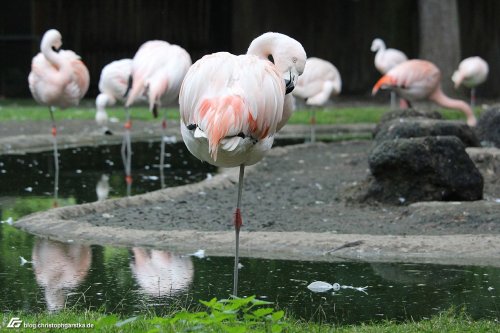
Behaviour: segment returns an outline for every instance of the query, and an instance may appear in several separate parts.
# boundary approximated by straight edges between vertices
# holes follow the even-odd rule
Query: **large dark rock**
[[[404,109],[400,110],[396,110],[384,113],[376,127],[373,132],[373,137],[375,137],[382,126],[386,123],[391,121],[395,119],[414,118],[442,119],[442,115],[436,111],[428,111],[413,109]]]
[[[477,128],[477,133],[479,138],[481,142],[484,146],[492,146],[500,148],[500,106],[496,105],[483,112],[480,117],[478,121]]]
[[[469,201],[482,199],[483,191],[483,177],[469,157],[462,142],[456,136],[444,136],[440,137],[426,137],[383,141],[374,148],[369,157],[369,165],[372,176],[361,185],[356,196],[361,201],[373,200],[386,203],[399,204],[406,204],[419,201]]]
[[[383,124],[374,139],[375,144],[377,145],[384,141],[405,138],[435,136],[455,136],[460,139],[465,146],[470,147],[476,147],[480,146],[480,142],[473,129],[466,124],[465,122],[433,119],[418,117],[420,118],[400,118],[394,119]]]

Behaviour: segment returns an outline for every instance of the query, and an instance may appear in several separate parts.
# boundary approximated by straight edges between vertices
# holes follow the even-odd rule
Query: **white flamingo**
[[[331,63],[325,60],[318,58],[312,57],[307,59],[304,71],[304,73],[299,77],[297,85],[292,94],[298,98],[305,99],[306,105],[314,107],[311,110],[311,142],[315,142],[315,126],[316,122],[315,113],[315,108],[322,107],[329,101],[330,97],[338,95],[341,91],[342,83],[340,74],[336,67]]]
[[[471,89],[470,102],[472,108],[474,108],[476,101],[476,87],[486,81],[489,72],[489,68],[488,64],[485,60],[478,56],[474,56],[465,59],[461,61],[458,68],[452,76],[452,80],[454,83],[456,89],[461,85]]]
[[[407,56],[401,51],[393,48],[387,48],[383,40],[379,38],[375,38],[372,43],[371,47],[371,51],[376,53],[375,57],[374,62],[376,68],[381,74],[385,74],[394,67],[399,64],[408,60]],[[395,93],[391,90],[391,108],[392,110],[396,109],[396,97]]]

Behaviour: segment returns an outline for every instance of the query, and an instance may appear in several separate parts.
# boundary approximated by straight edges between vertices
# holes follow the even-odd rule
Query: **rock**
[[[496,184],[500,184],[500,149],[492,147],[487,148],[467,148],[466,151],[471,159],[475,164],[478,169],[481,173],[483,177],[485,186],[485,192],[487,191],[495,198],[500,198],[500,191],[496,189],[498,185]]]
[[[463,144],[456,136],[446,136],[434,137],[426,137],[383,141],[373,149],[369,157],[369,165],[372,176],[363,184],[363,194],[358,196],[361,201],[372,200],[386,203],[399,204],[407,204],[420,201],[469,201],[482,199],[483,193],[483,177],[466,152]]]
[[[424,118],[420,117],[421,118],[402,118],[394,119],[383,124],[374,139],[375,145],[377,145],[384,141],[389,140],[404,138],[435,136],[455,136],[460,139],[465,146],[470,147],[476,147],[480,146],[480,142],[473,129],[464,122]]]
[[[477,133],[480,140],[483,146],[492,146],[500,148],[500,105],[496,105],[483,112],[480,117],[478,121],[477,128]]]
[[[442,115],[436,111],[428,111],[412,109],[405,109],[403,110],[396,110],[387,112],[382,116],[373,133],[373,137],[375,137],[382,126],[386,123],[391,121],[395,119],[410,118],[419,118],[438,119],[442,119]]]

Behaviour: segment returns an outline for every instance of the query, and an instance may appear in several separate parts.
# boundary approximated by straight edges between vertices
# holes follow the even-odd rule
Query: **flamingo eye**
[[[293,57],[292,59],[293,63],[296,63],[298,61],[297,57]]]
[[[273,54],[269,54],[267,58],[268,58],[268,60],[272,62],[274,65],[275,61],[274,63],[274,59],[272,55]]]

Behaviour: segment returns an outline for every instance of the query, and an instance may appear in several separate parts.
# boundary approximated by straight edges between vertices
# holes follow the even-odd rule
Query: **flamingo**
[[[455,90],[461,85],[471,89],[471,94],[470,99],[471,103],[471,107],[474,108],[476,100],[475,87],[481,84],[486,81],[489,71],[489,67],[487,62],[480,57],[476,56],[467,58],[461,61],[458,68],[452,76],[452,80],[455,85]]]
[[[371,51],[376,53],[375,57],[374,62],[376,68],[381,74],[385,74],[391,69],[397,65],[403,62],[408,60],[407,56],[401,51],[393,48],[387,48],[383,40],[379,38],[375,38],[372,43],[371,47]],[[396,99],[395,93],[391,91],[391,109],[394,110],[395,109]]]
[[[126,108],[139,99],[146,97],[149,103],[149,108],[155,118],[158,116],[158,110],[162,104],[167,104],[178,101],[178,96],[182,82],[188,70],[192,63],[189,53],[181,47],[161,40],[154,40],[146,42],[140,46],[133,59],[132,68],[132,86],[126,102]],[[161,141],[160,164],[160,172],[163,172],[164,165],[166,126],[166,110],[163,114],[162,127],[164,132],[164,136]]]
[[[341,91],[342,82],[341,77],[336,67],[331,63],[325,60],[318,58],[312,57],[307,59],[303,75],[299,77],[297,85],[293,91],[293,95],[300,98],[305,99],[307,105],[313,106],[311,114],[311,142],[315,142],[315,125],[316,121],[315,116],[315,111],[314,107],[321,107],[325,105],[332,95],[338,95]]]
[[[98,125],[106,129],[107,130],[106,126],[108,121],[108,116],[105,107],[115,105],[117,101],[123,103],[125,102],[129,84],[129,80],[132,70],[132,59],[122,59],[111,62],[102,68],[98,85],[100,93],[96,99],[96,114],[95,119]],[[127,128],[127,124],[125,124],[125,128]]]
[[[52,133],[54,145],[54,157],[56,174],[58,173],[59,167],[56,136],[57,134],[56,125],[54,117],[54,107],[58,107],[62,109],[72,106],[77,106],[87,91],[89,86],[90,79],[88,70],[77,54],[69,50],[60,50],[62,43],[62,37],[59,31],[50,28],[43,36],[40,47],[41,52],[33,58],[31,66],[31,71],[28,77],[29,88],[34,99],[40,104],[48,106],[52,124]]]
[[[179,98],[180,108],[180,126],[183,139],[189,151],[196,157],[213,165],[221,167],[239,167],[239,177],[237,203],[234,215],[235,239],[235,255],[233,295],[237,297],[238,279],[239,235],[242,219],[240,210],[245,166],[254,164],[261,160],[272,145],[275,133],[285,125],[293,110],[293,96],[289,94],[294,88],[299,75],[303,73],[306,61],[306,53],[299,42],[283,34],[268,32],[258,37],[251,42],[246,54],[238,56],[225,52],[220,52],[205,56],[192,65],[187,74],[182,85]]]
[[[457,109],[463,112],[467,118],[467,124],[470,126],[475,126],[477,121],[469,105],[463,101],[450,98],[443,93],[440,82],[441,78],[441,72],[434,64],[425,60],[415,59],[404,62],[398,65],[382,76],[374,86],[371,95],[375,95],[380,88],[387,88],[393,90],[402,97],[409,100],[430,100],[445,108]]]

